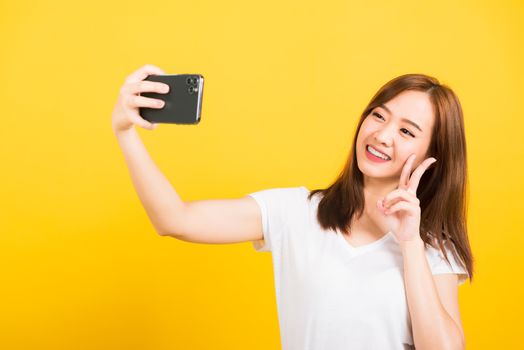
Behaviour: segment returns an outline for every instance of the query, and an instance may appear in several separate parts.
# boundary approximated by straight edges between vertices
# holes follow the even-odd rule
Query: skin
[[[121,87],[119,97],[113,111],[112,118],[112,126],[113,132],[117,135],[125,134],[132,130],[135,124],[147,130],[154,130],[158,125],[147,121],[139,115],[139,107],[162,108],[164,103],[163,100],[141,96],[139,94],[145,92],[167,93],[169,90],[169,85],[163,83],[144,80],[150,75],[162,75],[167,74],[161,69],[153,65],[147,64],[133,72],[127,77],[123,86]]]
[[[364,182],[365,207],[363,215],[354,226],[354,231],[366,232],[365,236],[380,237],[391,229],[399,240],[408,240],[413,238],[415,219],[410,217],[409,232],[405,229],[403,235],[398,231],[401,224],[406,227],[406,213],[392,213],[386,214],[383,201],[388,195],[386,205],[393,210],[392,206],[398,201],[407,201],[417,205],[416,188],[423,173],[436,158],[426,158],[431,140],[431,134],[434,124],[434,117],[433,108],[429,97],[425,92],[408,90],[401,93],[389,101],[385,103],[391,114],[381,107],[373,109],[362,124],[357,137],[356,147],[357,161],[359,168],[363,174]],[[368,159],[365,153],[367,144],[375,145],[391,157],[390,161],[383,163],[377,163]],[[406,118],[412,120],[420,126],[422,132],[410,124],[400,120]],[[417,178],[412,181],[417,184],[408,192],[409,183],[412,172]]]
[[[420,235],[420,202],[416,195],[421,178],[430,165],[438,160],[432,157],[427,157],[434,121],[432,106],[427,94],[419,91],[405,91],[386,103],[391,114],[380,108],[373,109],[362,125],[357,140],[357,157],[358,165],[364,176],[365,209],[362,217],[355,225],[357,236],[377,238],[392,230],[400,245],[403,258],[404,278],[415,343],[417,348],[454,349],[465,349],[465,340],[460,318],[458,299],[457,274],[446,274],[433,276],[424,251],[425,247]],[[393,159],[384,163],[377,163],[369,160],[365,154],[366,144],[377,145]],[[401,116],[415,121],[424,132],[419,132],[416,128],[400,120]],[[385,119],[373,115],[374,111],[378,113]],[[407,131],[411,132],[415,137],[410,136]]]

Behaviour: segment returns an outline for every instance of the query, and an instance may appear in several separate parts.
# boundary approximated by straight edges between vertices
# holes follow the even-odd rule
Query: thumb
[[[383,213],[384,209],[383,205],[383,201],[382,199],[378,199],[380,200],[377,200],[377,206]]]

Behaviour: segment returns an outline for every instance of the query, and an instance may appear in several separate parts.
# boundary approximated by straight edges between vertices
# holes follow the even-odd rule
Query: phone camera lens
[[[198,84],[199,78],[197,77],[187,77],[186,79],[186,83],[187,85],[196,86],[194,87],[198,86]]]
[[[189,86],[188,88],[188,92],[189,94],[193,94],[194,92],[194,87],[193,86]]]

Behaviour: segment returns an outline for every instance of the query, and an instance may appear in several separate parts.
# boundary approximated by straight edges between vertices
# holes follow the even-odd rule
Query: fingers
[[[401,201],[394,204],[390,207],[385,210],[385,214],[389,215],[400,210],[405,210],[411,213],[420,212],[420,207],[408,202],[404,201]]]
[[[417,155],[413,154],[408,157],[408,158],[403,168],[401,175],[399,184],[399,188],[403,188],[403,189],[408,187],[409,183],[410,176],[413,163]]]
[[[436,158],[428,158],[421,163],[413,173],[409,181],[409,186],[408,190],[411,192],[416,193],[420,180],[423,174],[432,163],[436,162]]]
[[[134,72],[129,75],[126,79],[125,83],[132,83],[137,82],[143,80],[149,75],[161,75],[166,73],[161,69],[160,68],[150,64],[146,64]]]
[[[139,107],[154,108],[163,108],[166,103],[162,100],[139,95],[140,93],[149,91],[160,93],[167,93],[169,90],[169,85],[161,82],[143,81],[148,75],[158,75],[165,74],[163,70],[155,66],[147,64],[128,76],[120,90],[120,95],[114,110],[112,118],[112,124],[113,130],[118,131],[128,130],[136,125],[149,130],[154,130],[156,125],[146,120],[139,115]]]
[[[138,113],[133,112],[133,113],[130,114],[130,118],[133,123],[145,129],[152,130],[156,129],[157,125],[149,122],[141,117]]]
[[[153,130],[156,129],[157,125],[149,122],[141,117],[138,113],[138,107],[164,108],[163,107],[165,103],[161,100],[149,98],[141,96],[131,95],[127,103],[129,108],[131,106],[131,121],[135,124],[149,130]]]
[[[415,204],[419,205],[420,203],[419,199],[414,194],[403,189],[397,189],[387,194],[383,199],[378,201],[379,207],[383,207],[383,208],[387,209],[391,207],[396,203],[403,201],[411,202]]]
[[[128,107],[135,108],[139,107],[160,108],[164,107],[165,103],[163,100],[145,97],[141,96],[132,95],[127,97],[126,103]]]
[[[122,88],[122,92],[129,94],[136,94],[146,92],[153,92],[157,93],[162,94],[168,93],[170,89],[169,85],[161,82],[157,82],[145,80],[140,81],[126,84]]]

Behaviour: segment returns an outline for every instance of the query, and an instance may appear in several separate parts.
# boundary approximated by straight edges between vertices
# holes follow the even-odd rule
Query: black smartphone
[[[148,97],[163,100],[165,103],[162,108],[139,107],[139,113],[142,118],[152,123],[194,124],[200,123],[202,104],[204,77],[200,74],[174,74],[172,75],[149,75],[145,80],[166,83],[170,88],[168,93],[142,92],[140,96]]]

